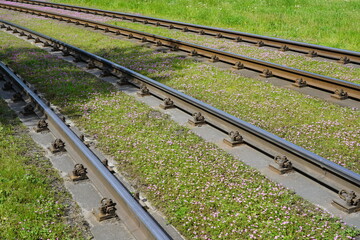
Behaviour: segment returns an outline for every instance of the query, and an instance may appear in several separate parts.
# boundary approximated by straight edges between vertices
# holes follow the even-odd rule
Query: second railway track
[[[151,34],[130,29],[84,19],[53,13],[28,8],[9,5],[0,3],[1,8],[28,13],[68,22],[109,32],[119,35],[124,35],[130,38],[134,38],[142,41],[152,43],[161,46],[167,47],[175,51],[180,50],[188,53],[194,56],[201,56],[207,58],[213,62],[223,62],[231,65],[236,69],[249,69],[256,72],[260,72],[260,76],[267,78],[273,76],[293,82],[294,86],[303,87],[309,86],[329,93],[334,97],[340,99],[350,98],[356,101],[360,101],[360,85],[353,83],[301,70],[272,63],[244,56],[202,46],[190,43]]]
[[[326,58],[334,59],[344,64],[349,63],[360,64],[360,53],[358,52],[335,48],[295,41],[271,37],[264,36],[242,32],[193,24],[143,16],[120,12],[103,10],[56,3],[47,2],[32,0],[9,0],[9,1],[55,8],[105,16],[125,20],[158,26],[166,27],[171,29],[175,29],[213,36],[219,38],[225,38],[237,41],[242,41],[260,46],[266,46],[276,48],[282,51],[293,51],[303,53],[312,56],[318,56]]]
[[[65,43],[14,24],[3,21],[4,27],[8,30],[16,33],[29,39],[34,39],[36,43],[40,43],[61,52],[66,55],[71,55],[75,61],[79,61],[86,62],[90,68],[98,68],[108,75],[112,75],[121,79],[122,83],[127,83],[141,88],[142,91],[146,91],[157,98],[163,100],[165,106],[176,107],[188,113],[203,116],[206,124],[213,126],[225,133],[233,133],[231,138],[224,140],[231,143],[236,133],[242,136],[243,142],[249,146],[281,162],[278,157],[285,156],[290,160],[294,169],[301,174],[315,180],[332,191],[339,192],[345,189],[346,191],[350,190],[356,193],[360,192],[360,175],[340,166],[306,150],[254,126],[211,106],[153,80],[110,61]]]
[[[23,79],[5,64],[0,61],[0,75],[1,79],[6,81],[6,89],[15,91],[15,95],[21,94],[19,100],[24,100],[28,98],[29,102],[22,112],[25,117],[25,111],[35,115],[36,108],[41,119],[46,122],[42,126],[38,125],[39,133],[44,129],[49,129],[57,139],[52,146],[52,152],[61,151],[66,150],[78,164],[83,164],[89,171],[87,174],[89,178],[103,196],[111,197],[117,206],[116,214],[123,219],[123,221],[133,236],[137,239],[159,239],[168,240],[172,238],[143,208],[118,179],[104,164],[94,153],[54,111],[50,106],[49,102],[38,95],[34,87]],[[106,208],[113,207],[112,203],[108,205],[104,204],[104,212],[97,213],[99,219],[105,219],[114,217],[114,211],[108,212]],[[64,143],[60,150],[60,142]],[[103,197],[102,202],[108,199]],[[73,175],[78,178],[81,175]],[[56,146],[57,140],[59,144]]]

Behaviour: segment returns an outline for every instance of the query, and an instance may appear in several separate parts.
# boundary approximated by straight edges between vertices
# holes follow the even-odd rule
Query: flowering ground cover
[[[31,138],[27,135],[24,127],[16,117],[14,113],[10,111],[4,101],[0,99],[0,212],[0,239],[84,239],[83,233],[81,227],[81,222],[77,223],[69,218],[70,211],[74,211],[73,203],[70,196],[66,191],[56,171],[52,170],[51,165],[43,156],[43,152],[37,148]]]
[[[274,87],[270,84],[242,77],[231,71],[219,69],[205,63],[197,63],[172,53],[164,53],[160,51],[154,51],[126,41],[115,40],[110,37],[90,31],[67,25],[54,21],[50,27],[43,26],[46,21],[40,19],[29,21],[27,16],[16,13],[5,17],[20,24],[73,44],[79,47],[114,61],[131,69],[137,71],[199,99],[268,131],[347,168],[360,173],[360,112],[356,109],[343,108],[312,97],[305,96],[292,91]]]
[[[18,3],[4,1],[8,4],[24,6],[38,9],[46,11],[50,11],[62,14],[98,21],[129,28],[150,33],[168,37],[209,47],[247,56],[275,63],[331,77],[360,84],[360,68],[350,65],[344,65],[334,62],[324,61],[320,61],[316,58],[309,58],[302,55],[297,55],[287,52],[283,52],[261,48],[240,43],[236,43],[230,40],[222,39],[217,39],[213,37],[209,37],[156,27],[151,25],[145,25],[138,23],[134,23],[120,20],[116,21],[108,17],[104,17],[95,15],[80,13],[64,10]]]
[[[125,1],[115,0],[51,0],[54,2],[93,7],[115,11],[130,12],[179,21],[211,26],[234,29],[240,31],[301,41],[333,47],[342,48],[356,51],[360,51],[360,43],[358,39],[360,15],[357,13],[360,8],[360,2],[356,0],[333,0],[329,1],[317,0],[278,0],[264,1],[242,0],[225,0],[221,1],[207,0],[198,1],[184,0],[149,0],[143,1],[131,0]]]
[[[61,107],[63,112],[73,117],[74,121],[97,139],[102,150],[111,155],[118,161],[120,171],[126,171],[133,180],[137,180],[139,187],[158,208],[167,216],[169,223],[173,224],[187,239],[236,239],[240,238],[251,239],[343,239],[356,237],[360,232],[346,226],[330,215],[308,203],[278,184],[272,183],[255,170],[246,166],[212,144],[204,141],[187,129],[171,121],[169,117],[158,112],[122,93],[114,91],[110,85],[104,83],[72,66],[15,37],[0,32],[1,47],[0,57],[28,80],[36,85],[37,89],[45,94],[48,99]],[[163,60],[164,55],[158,56],[158,61]],[[182,61],[176,67],[181,68]],[[163,68],[168,66],[163,62]]]

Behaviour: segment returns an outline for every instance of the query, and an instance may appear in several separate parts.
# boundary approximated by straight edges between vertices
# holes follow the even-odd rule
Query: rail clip
[[[244,142],[243,138],[238,131],[231,131],[229,134],[230,139],[226,139],[228,138],[223,139],[223,142],[228,145],[232,147],[242,144]]]
[[[115,207],[116,203],[113,202],[112,199],[104,198],[100,201],[101,206],[99,208],[99,212],[95,212],[93,209],[94,216],[95,215],[98,221],[101,221],[117,217],[116,212],[115,214],[116,209]]]
[[[43,119],[41,119],[34,128],[34,131],[37,132],[42,132],[48,130],[49,130],[48,127],[48,123]]]
[[[73,181],[78,181],[88,179],[87,175],[87,168],[86,168],[81,164],[77,164],[74,166],[74,170],[73,170],[70,175],[70,179]]]
[[[205,117],[199,112],[196,112],[192,114],[193,118],[194,119],[189,119],[188,122],[190,125],[195,126],[200,126],[206,123],[205,121]]]
[[[271,164],[269,164],[269,168],[277,173],[282,175],[283,174],[288,173],[292,171],[293,171],[293,169],[291,161],[285,156],[276,156],[274,159],[274,160],[277,165]]]
[[[332,205],[341,210],[348,213],[353,213],[359,211],[360,211],[360,197],[358,197],[354,191],[347,191],[343,189],[344,190],[339,191],[338,195],[340,199],[344,200],[340,202],[336,201],[338,200],[333,200]]]

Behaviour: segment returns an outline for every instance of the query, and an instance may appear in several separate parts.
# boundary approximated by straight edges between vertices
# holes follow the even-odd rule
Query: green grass
[[[246,32],[301,41],[333,47],[359,51],[360,45],[358,39],[360,16],[357,11],[360,9],[360,2],[357,0],[333,0],[329,1],[319,0],[266,0],[262,1],[244,0],[226,0],[222,1],[208,0],[199,1],[183,0],[149,0],[143,1],[131,0],[125,1],[101,0],[53,0],[53,2],[64,3],[93,7],[118,11],[137,13],[145,15],[192,23],[233,29]]]
[[[43,25],[49,20],[34,20],[30,21],[18,14],[10,16],[17,19],[14,21],[59,39],[66,41],[86,50],[112,60],[129,68],[142,73],[174,88],[181,90],[190,95],[268,131],[347,168],[359,173],[360,167],[358,160],[360,156],[360,111],[337,106],[312,97],[308,97],[292,91],[275,87],[270,84],[242,77],[230,71],[224,70],[202,63],[196,63],[190,60],[185,60],[174,53],[155,52],[151,50],[129,42],[112,39],[99,33],[92,32],[67,25],[63,29],[64,23],[54,22],[49,28]]]
[[[276,238],[287,239],[308,239],[313,238],[324,239],[335,238],[344,239],[348,236],[354,237],[360,232],[343,225],[340,221],[308,203],[280,185],[271,182],[256,171],[246,166],[212,144],[206,142],[185,128],[173,123],[168,116],[159,113],[123,93],[117,93],[107,84],[101,83],[89,74],[84,74],[69,64],[65,63],[18,39],[0,32],[0,38],[3,43],[0,56],[18,72],[31,82],[52,101],[61,106],[65,114],[71,114],[75,122],[84,128],[98,140],[100,148],[117,159],[120,171],[126,171],[156,207],[162,210],[172,224],[188,239],[232,239],[245,238],[272,239]],[[77,82],[77,86],[86,88],[86,95],[78,88],[68,85],[58,89],[56,96],[52,94],[53,88],[65,82]],[[58,70],[51,73],[42,71],[44,64]],[[48,84],[49,78],[53,79],[52,84]]]
[[[82,230],[74,225],[68,224],[66,211],[69,211],[70,195],[65,191],[57,172],[53,170],[48,160],[43,157],[43,153],[35,145],[31,138],[26,133],[25,128],[15,116],[8,108],[4,101],[0,99],[0,211],[0,239],[83,239],[82,234]]]

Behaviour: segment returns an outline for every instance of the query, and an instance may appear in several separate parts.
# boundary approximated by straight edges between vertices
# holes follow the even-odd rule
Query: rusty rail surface
[[[333,191],[339,192],[345,189],[360,193],[360,175],[349,170],[315,154],[274,135],[237,118],[185,94],[149,78],[108,60],[63,42],[12,23],[6,21],[0,20],[0,28],[34,40],[35,42],[51,48],[54,50],[63,52],[64,55],[71,55],[75,61],[87,62],[89,68],[97,68],[103,71],[104,74],[116,77],[123,83],[131,84],[137,87],[147,87],[152,95],[163,100],[169,98],[174,102],[174,106],[188,113],[200,112],[205,117],[206,123],[215,126],[225,133],[229,133],[233,131],[238,131],[243,137],[245,143],[271,157],[286,156],[291,162],[295,170],[302,174],[315,180],[329,189]]]
[[[0,8],[3,8],[37,15],[88,27],[90,27],[119,35],[124,35],[130,38],[138,39],[144,42],[148,42],[167,47],[175,51],[180,50],[188,53],[191,55],[196,55],[204,57],[214,62],[219,61],[230,64],[237,69],[245,68],[260,73],[260,76],[267,77],[278,77],[293,82],[295,86],[303,87],[308,86],[319,89],[332,94],[330,95],[340,99],[344,99],[348,97],[358,101],[360,100],[360,84],[353,83],[305,71],[265,61],[252,58],[245,56],[206,47],[199,45],[165,37],[125,28],[98,22],[69,16],[65,15],[47,12],[28,8],[9,5],[0,3]]]
[[[12,81],[14,86],[18,86],[19,92],[23,92],[30,98],[33,105],[42,112],[50,130],[56,137],[62,139],[65,143],[66,150],[71,154],[73,158],[82,163],[90,170],[88,174],[90,179],[101,193],[105,193],[107,197],[111,197],[118,205],[116,212],[123,220],[128,229],[136,239],[158,239],[167,240],[171,239],[170,237],[146,211],[142,207],[116,177],[103,164],[100,160],[59,117],[48,105],[48,102],[40,97],[30,88],[28,83],[16,74],[8,67],[4,63],[0,62],[0,71]]]
[[[133,14],[89,8],[70,5],[31,0],[8,0],[8,1],[24,3],[61,9],[82,12],[92,14],[101,15],[114,18],[158,26],[166,27],[171,29],[175,29],[217,37],[215,38],[224,38],[234,40],[238,42],[242,41],[253,44],[260,47],[265,46],[276,48],[282,51],[293,51],[306,54],[309,56],[318,56],[326,58],[334,59],[343,64],[349,63],[360,64],[360,52],[328,47],[324,46],[277,38],[264,36],[242,32],[193,24],[143,16]]]

